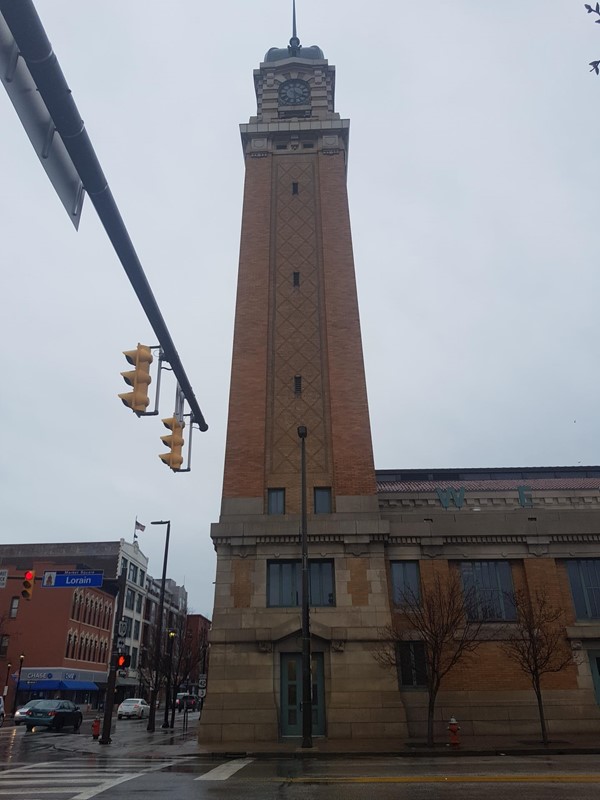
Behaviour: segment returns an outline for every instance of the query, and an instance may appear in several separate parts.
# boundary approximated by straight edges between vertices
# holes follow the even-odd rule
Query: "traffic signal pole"
[[[114,629],[108,679],[106,693],[102,734],[99,740],[99,744],[107,745],[111,743],[111,734],[112,717],[114,705],[114,697],[116,685],[119,629],[119,623],[123,615],[125,590],[126,584],[126,570],[123,568],[117,582],[118,589],[117,606],[114,621]]]
[[[19,54],[24,60],[74,166],[93,205],[163,350],[164,358],[170,365],[192,412],[192,421],[204,432],[208,427],[170,334],[103,172],[82,119],[32,0],[0,0],[0,10],[19,49]]]

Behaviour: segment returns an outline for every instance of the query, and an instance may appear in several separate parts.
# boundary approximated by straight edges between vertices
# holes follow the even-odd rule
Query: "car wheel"
[[[73,726],[73,730],[74,732],[78,732],[81,726],[82,722],[82,717],[79,717],[75,722]]]
[[[5,717],[4,713],[3,713],[1,714],[0,715],[0,727],[2,727],[4,723]]]
[[[121,720],[122,719],[122,715],[120,714],[118,714],[118,720]]]
[[[54,725],[54,730],[59,733],[62,729],[64,724],[64,720],[63,719],[59,719],[58,721],[57,719]]]
[[[32,732],[33,728],[33,726],[31,725],[26,725],[26,729],[28,732]]]

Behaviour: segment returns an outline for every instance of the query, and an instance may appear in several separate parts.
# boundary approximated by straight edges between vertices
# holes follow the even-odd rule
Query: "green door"
[[[596,698],[597,703],[600,705],[600,651],[589,651],[588,653],[590,661],[591,672],[593,680]]]
[[[302,737],[302,657],[300,653],[281,654],[281,730],[282,736],[291,737]],[[324,736],[325,732],[324,685],[324,667],[323,652],[312,653],[312,736]]]

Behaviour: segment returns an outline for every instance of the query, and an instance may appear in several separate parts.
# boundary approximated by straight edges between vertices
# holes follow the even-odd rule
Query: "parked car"
[[[73,727],[74,732],[78,731],[81,725],[83,716],[78,706],[77,706],[69,700],[40,700],[26,710],[23,721],[27,730],[30,731],[35,727],[44,726],[59,731],[66,727]]]
[[[144,699],[138,698],[128,698],[119,705],[117,712],[118,719],[125,717],[129,718],[133,717],[142,718],[149,715],[150,705]]]
[[[199,698],[195,695],[185,693],[178,693],[176,697],[175,705],[178,711],[186,709],[194,711],[200,708]]]
[[[26,712],[31,708],[41,701],[40,699],[35,699],[29,701],[21,707],[16,710],[14,716],[14,724],[18,726],[26,721]]]

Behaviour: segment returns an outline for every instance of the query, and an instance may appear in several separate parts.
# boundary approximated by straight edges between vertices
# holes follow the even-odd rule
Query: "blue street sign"
[[[44,588],[62,588],[87,587],[101,587],[103,584],[103,571],[45,571],[43,577],[41,586]]]

